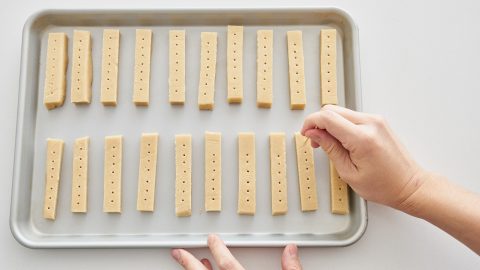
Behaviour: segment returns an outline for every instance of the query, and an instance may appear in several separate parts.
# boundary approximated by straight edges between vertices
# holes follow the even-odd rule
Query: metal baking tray
[[[293,134],[300,129],[305,116],[320,109],[319,48],[319,33],[322,28],[334,28],[338,30],[338,89],[341,105],[361,111],[361,97],[358,30],[351,18],[342,10],[331,8],[309,8],[305,9],[200,9],[150,10],[48,10],[32,15],[24,25],[10,224],[13,235],[23,245],[33,248],[165,247],[178,246],[185,247],[206,246],[206,234],[216,232],[231,246],[282,246],[288,243],[295,243],[301,246],[345,246],[353,243],[361,237],[367,226],[366,202],[354,193],[350,193],[350,215],[334,215],[330,213],[328,159],[322,150],[314,151],[318,185],[319,209],[315,212],[301,213]],[[64,106],[51,111],[46,110],[42,102],[44,80],[47,33],[57,31],[67,32],[69,39],[69,57],[71,57],[72,35],[74,29],[91,30],[94,74],[92,104],[85,106],[77,106],[70,103],[70,64],[67,71],[67,96]],[[238,176],[237,162],[237,132],[252,131],[256,133],[257,160],[257,213],[253,216],[241,216],[236,213]],[[104,136],[117,134],[124,135],[123,184],[122,214],[102,213],[103,187],[103,146]],[[223,179],[223,210],[219,213],[206,213],[203,208],[203,143],[205,131],[222,131]],[[155,210],[152,214],[136,211],[137,181],[140,137],[142,132],[158,132],[160,136]],[[193,136],[192,217],[178,218],[174,212],[174,134],[189,133]],[[288,212],[285,216],[271,216],[268,136],[269,132],[285,132],[287,136]],[[99,100],[102,33],[104,28],[117,28],[121,31],[119,70],[119,102],[117,107],[104,107]],[[240,105],[229,105],[226,101],[226,31],[229,24],[244,25],[244,102]],[[197,105],[201,31],[218,31],[218,50],[215,109],[211,111],[199,111]],[[256,33],[257,29],[274,29],[274,101],[272,109],[259,109],[256,105]],[[134,41],[136,28],[148,28],[153,30],[150,100],[149,107],[137,107],[131,101],[133,85]],[[302,30],[304,41],[307,99],[306,110],[293,111],[289,109],[289,90],[286,34],[287,30]],[[45,220],[42,216],[46,138],[62,138],[66,143],[62,169],[56,222]],[[168,102],[168,32],[172,29],[186,29],[186,105],[172,107]],[[88,214],[75,214],[70,212],[72,150],[74,139],[83,136],[90,136]]]

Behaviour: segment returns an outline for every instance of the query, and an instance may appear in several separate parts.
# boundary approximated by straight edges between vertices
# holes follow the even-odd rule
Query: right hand
[[[308,116],[305,120],[301,133],[311,139],[311,144],[313,148],[321,147],[327,154],[334,164],[340,176],[354,191],[367,200],[387,205],[405,211],[414,206],[410,205],[409,199],[418,189],[422,185],[425,178],[423,169],[412,159],[396,137],[383,118],[375,115],[353,111],[342,107],[331,105],[326,105],[319,111]]]

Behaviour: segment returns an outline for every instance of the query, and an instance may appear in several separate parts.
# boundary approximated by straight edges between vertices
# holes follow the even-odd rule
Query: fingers
[[[217,264],[220,270],[245,270],[240,264],[233,256],[223,242],[218,236],[214,235],[209,235],[208,240],[208,245]],[[171,253],[173,258],[186,270],[211,270],[213,269],[212,265],[209,260],[205,258],[200,261],[196,259],[193,255],[186,251],[182,249],[174,249]]]
[[[354,111],[343,107],[332,105],[326,105],[321,109],[334,112],[340,115],[355,124],[363,124],[368,122],[371,117],[368,114],[361,112]]]
[[[173,249],[171,252],[172,257],[186,270],[209,270],[212,268],[208,268],[194,257],[193,255],[185,250],[181,249]]]
[[[281,262],[282,266],[282,270],[300,270],[302,269],[298,255],[298,250],[295,244],[290,244],[285,247],[285,248],[282,255],[282,260]]]
[[[224,243],[217,235],[212,234],[208,236],[208,245],[216,262],[219,269],[224,270],[245,270],[240,264],[233,256]]]
[[[323,149],[336,166],[339,171],[343,171],[343,168],[348,168],[351,164],[347,163],[352,161],[350,161],[349,152],[343,147],[341,143],[328,133],[327,131],[318,129],[312,129],[305,132],[307,133],[304,135],[311,138],[312,143],[312,147],[319,146]]]
[[[203,265],[209,270],[213,270],[213,268],[209,260],[205,258],[201,259],[203,260],[200,260]]]
[[[355,140],[356,136],[361,132],[360,128],[339,114],[335,112],[327,110],[321,110],[321,111],[314,113],[310,115],[305,119],[301,134],[305,136],[307,130],[316,129],[321,129],[325,130],[335,138],[343,144],[351,144],[347,142]]]

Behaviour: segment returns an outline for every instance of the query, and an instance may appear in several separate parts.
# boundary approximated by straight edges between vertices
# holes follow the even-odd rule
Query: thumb
[[[285,248],[282,255],[282,270],[300,270],[302,269],[299,258],[298,254],[298,250],[295,244],[290,244],[285,247]]]
[[[312,143],[321,147],[325,151],[329,158],[334,163],[337,168],[342,167],[346,161],[350,160],[348,150],[346,150],[338,140],[331,135],[325,130],[319,129],[310,129],[305,132],[305,136],[311,139]]]

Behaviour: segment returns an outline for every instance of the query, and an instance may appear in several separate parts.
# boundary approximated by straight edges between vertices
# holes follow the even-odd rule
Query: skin
[[[242,266],[234,257],[223,242],[217,235],[212,234],[208,236],[208,246],[212,254],[218,269],[223,270],[245,270]],[[200,260],[196,259],[191,253],[183,249],[173,249],[171,253],[173,258],[186,270],[213,270],[212,264],[208,259],[204,258]],[[298,250],[296,246],[292,244],[288,244],[284,249],[281,260],[282,270],[302,270],[298,255]]]
[[[311,115],[306,118],[301,133],[310,138],[313,147],[321,147],[333,162],[343,180],[351,186],[354,191],[367,200],[386,205],[427,221],[448,233],[480,255],[480,196],[464,189],[450,182],[444,177],[423,169],[413,160],[382,117],[350,110],[337,106],[327,105],[322,110]]]
[[[326,105],[319,111],[308,116],[305,120],[301,133],[310,139],[311,147],[323,149],[334,164],[341,178],[358,194],[366,200],[386,205],[427,221],[448,233],[480,255],[480,196],[464,189],[450,182],[444,177],[423,169],[413,160],[382,117],[365,113],[357,112],[333,105]],[[208,244],[219,270],[244,269],[233,256],[218,236],[210,235],[208,239]],[[198,260],[188,252],[182,249],[173,249],[172,256],[186,269],[212,269],[212,264],[206,259]],[[287,245],[282,255],[282,270],[294,270],[301,269],[297,248],[293,245]]]

